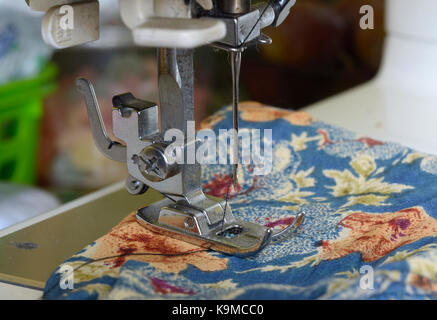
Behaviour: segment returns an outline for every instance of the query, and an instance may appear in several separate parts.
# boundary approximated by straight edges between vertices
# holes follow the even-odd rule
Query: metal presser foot
[[[137,218],[140,223],[148,229],[190,243],[224,253],[240,256],[248,256],[256,254],[272,241],[279,241],[290,237],[296,232],[298,228],[304,220],[304,213],[299,213],[294,220],[292,224],[285,229],[276,233],[270,228],[257,224],[237,219],[233,215],[230,206],[219,199],[209,198],[217,207],[215,214],[211,215],[204,210],[198,207],[192,206],[186,203],[177,202],[175,203],[168,199],[165,199],[150,206],[138,210],[137,214]],[[225,217],[223,220],[223,211],[226,210]]]
[[[253,254],[261,250],[271,240],[272,234],[271,229],[265,227],[260,225],[235,219],[229,206],[226,206],[226,213],[223,215],[225,204],[219,199],[207,198],[210,203],[205,206],[210,206],[208,211],[199,207],[190,205],[186,202],[173,202],[169,199],[165,199],[153,205],[138,210],[137,215],[138,221],[147,228],[153,231],[206,248],[230,254],[243,255]]]

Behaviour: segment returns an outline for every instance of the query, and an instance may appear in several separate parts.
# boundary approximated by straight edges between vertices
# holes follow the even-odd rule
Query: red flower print
[[[422,207],[413,207],[390,213],[383,213],[379,214],[358,212],[349,215],[338,224],[349,230],[337,240],[325,240],[320,243],[321,251],[320,255],[322,260],[331,260],[341,258],[351,253],[356,252],[361,253],[363,262],[370,262],[379,259],[399,247],[416,241],[426,237],[437,235],[437,220],[429,216]]]

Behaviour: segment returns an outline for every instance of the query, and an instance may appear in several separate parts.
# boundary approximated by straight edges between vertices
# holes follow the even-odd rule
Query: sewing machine
[[[183,151],[198,142],[188,134],[188,126],[193,117],[193,49],[205,45],[230,53],[233,77],[234,159],[238,159],[238,95],[240,63],[243,51],[250,46],[270,44],[271,40],[261,30],[268,26],[279,26],[287,16],[296,0],[272,0],[255,5],[249,0],[119,0],[120,15],[125,25],[132,30],[135,45],[158,48],[159,92],[160,104],[142,100],[127,92],[113,97],[113,133],[122,143],[110,139],[106,131],[92,84],[86,79],[78,79],[76,85],[85,100],[92,134],[97,147],[107,158],[126,163],[129,174],[124,186],[131,196],[118,185],[72,203],[58,210],[0,233],[0,243],[10,260],[0,262],[0,279],[7,282],[40,289],[51,271],[66,258],[102,234],[133,210],[137,210],[137,219],[145,228],[210,249],[229,254],[244,256],[254,254],[273,241],[278,241],[292,235],[304,220],[304,213],[299,213],[291,225],[279,232],[265,226],[237,219],[226,199],[220,199],[204,195],[202,188],[200,164],[181,164],[169,161],[168,142],[164,140],[164,133],[170,129],[179,129],[184,135],[183,142],[176,147]],[[31,9],[46,12],[42,24],[42,31],[45,42],[57,48],[66,48],[99,39],[99,1],[55,0],[25,0]],[[9,244],[30,240],[45,250],[46,254],[20,251]],[[233,185],[237,184],[237,161],[233,165]],[[82,225],[93,225],[97,230],[84,230]],[[153,190],[142,196],[149,188]],[[54,253],[61,253],[53,259]],[[29,261],[33,265],[29,271]]]
[[[201,184],[201,168],[199,163],[190,163],[184,158],[177,163],[172,155],[194,153],[189,146],[196,147],[195,137],[188,130],[193,119],[193,48],[206,45],[228,52],[230,56],[233,76],[234,152],[238,152],[238,95],[240,66],[242,53],[247,47],[258,44],[268,44],[272,41],[260,31],[267,26],[279,26],[286,17],[294,1],[270,1],[253,7],[250,0],[192,1],[160,0],[156,1],[120,1],[120,13],[125,24],[132,29],[135,44],[140,46],[157,47],[159,78],[158,82],[160,101],[160,108],[153,102],[140,100],[129,93],[113,96],[113,132],[124,144],[111,140],[106,133],[92,85],[87,79],[77,79],[77,87],[84,96],[95,142],[100,151],[110,159],[126,163],[129,174],[126,183],[126,190],[133,195],[142,194],[150,187],[164,195],[166,199],[137,210],[137,219],[145,228],[216,251],[242,256],[255,254],[270,242],[292,235],[303,221],[305,213],[299,213],[289,227],[276,233],[270,228],[235,218],[227,201],[204,195]],[[179,129],[183,136],[182,141],[170,153],[169,148],[172,142],[165,139],[166,131]],[[47,34],[55,34],[51,41],[63,46],[66,37],[56,28],[58,24],[50,23],[57,30],[47,30]],[[236,190],[238,159],[233,165],[233,181]],[[73,6],[97,5],[97,1],[89,3],[70,4]],[[75,43],[73,34],[67,42]],[[51,11],[55,21],[58,13]]]
[[[307,111],[317,118],[378,139],[395,141],[419,150],[437,153],[437,144],[434,131],[436,115],[435,66],[437,57],[435,14],[437,9],[435,0],[416,0],[412,6],[410,0],[387,0],[387,38],[383,66],[377,78],[357,88],[309,107]],[[0,244],[2,255],[0,262],[0,298],[37,298],[41,296],[41,289],[50,274],[56,266],[71,255],[102,235],[129,213],[148,204],[152,205],[162,199],[162,195],[151,188],[143,195],[133,196],[127,193],[124,181],[72,202],[57,209],[14,226],[0,232]],[[156,25],[139,5],[141,1],[127,0],[137,5],[123,15],[139,41],[147,40],[141,25]],[[199,35],[194,43],[187,25],[186,38],[190,38],[193,47],[203,44],[213,45],[225,31],[217,18],[216,23],[208,22],[217,38],[209,37],[209,42]],[[186,54],[190,57],[189,49],[164,50],[172,55],[162,55],[167,62],[176,61],[171,56],[178,58]],[[31,241],[39,245],[39,250],[21,250],[8,244]],[[48,11],[50,7],[41,5],[49,2],[54,6],[60,5],[69,1],[40,1],[40,8],[34,1],[34,10]],[[163,81],[172,82],[172,70],[176,70],[176,64],[169,64],[174,67],[163,71],[165,75]],[[94,40],[96,33],[91,32],[83,35],[82,40]],[[272,11],[270,17],[260,24],[260,28],[272,21]],[[132,190],[144,191],[134,183]],[[187,11],[182,11],[177,13],[188,15]],[[175,44],[180,43],[178,39],[173,39]],[[90,87],[83,83],[85,90]],[[411,61],[421,61],[417,65]],[[101,140],[106,143],[106,136]],[[91,99],[90,106],[94,105]]]

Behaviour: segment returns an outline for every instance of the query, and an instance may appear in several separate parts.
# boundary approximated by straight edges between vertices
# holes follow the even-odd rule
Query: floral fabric
[[[263,141],[272,145],[273,157],[272,172],[265,176],[253,176],[253,166],[239,166],[239,184],[237,190],[231,189],[230,203],[235,216],[276,228],[282,228],[293,222],[293,216],[300,210],[306,211],[306,220],[297,235],[282,242],[269,245],[256,256],[245,258],[229,256],[210,251],[199,252],[196,246],[148,231],[137,223],[132,213],[105,235],[63,263],[75,268],[82,266],[74,272],[74,290],[59,288],[61,269],[56,269],[46,284],[45,297],[49,299],[130,299],[134,298],[157,299],[420,299],[436,298],[437,290],[437,157],[423,154],[397,144],[379,141],[315,120],[307,113],[289,111],[249,102],[241,105],[240,128],[272,129],[272,141]],[[230,178],[230,166],[212,165],[203,167],[204,190],[211,195],[225,197]],[[230,128],[232,124],[231,108],[226,108],[204,121],[201,128]],[[85,264],[93,259],[140,252],[150,252],[168,254],[143,256],[127,255]],[[184,252],[195,252],[187,255],[168,256]]]

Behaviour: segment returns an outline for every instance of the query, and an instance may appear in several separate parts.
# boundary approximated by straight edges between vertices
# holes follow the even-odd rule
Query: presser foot
[[[230,206],[226,206],[226,210],[225,219],[217,219],[211,223],[212,213],[208,215],[207,210],[192,206],[187,203],[179,202],[173,202],[167,198],[149,206],[139,209],[136,215],[138,222],[146,228],[152,231],[205,248],[231,255],[246,256],[255,254],[264,248],[271,241],[272,231],[270,228],[257,224],[236,219],[233,217]],[[216,202],[212,197],[208,197],[210,201],[214,201],[219,209],[224,208],[225,204],[220,202]],[[221,214],[223,217],[223,210]]]
[[[165,199],[158,202],[147,207],[142,208],[137,211],[136,217],[139,223],[149,230],[205,248],[227,254],[243,257],[253,255],[259,252],[268,244],[273,241],[284,239],[284,233],[288,237],[292,236],[303,221],[304,217],[302,212],[295,218],[294,223],[279,233],[275,233],[272,228],[234,218],[229,205],[225,206],[224,202],[208,196],[209,201],[217,204],[216,209],[226,207],[225,219],[216,220],[211,223],[211,219],[214,215],[206,209],[202,209],[183,202],[174,202],[169,199]],[[221,214],[223,217],[223,210]]]

